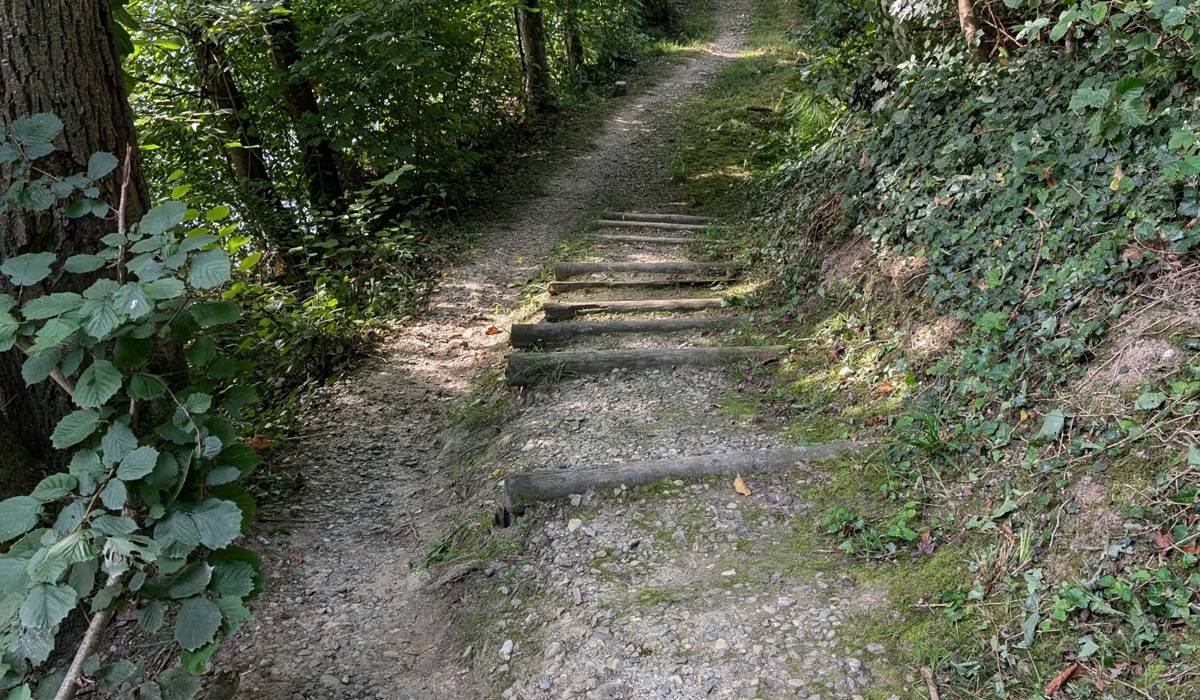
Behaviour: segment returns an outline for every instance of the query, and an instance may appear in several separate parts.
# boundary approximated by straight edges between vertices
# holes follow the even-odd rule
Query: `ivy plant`
[[[100,251],[59,260],[51,253],[31,253],[9,258],[0,265],[16,295],[0,294],[0,350],[24,352],[23,377],[29,385],[54,380],[76,406],[53,430],[52,446],[71,453],[67,471],[47,476],[30,494],[0,501],[0,583],[0,687],[14,699],[31,697],[27,679],[55,652],[61,626],[73,616],[90,615],[90,625],[69,669],[49,679],[68,698],[85,675],[98,674],[114,690],[143,675],[133,663],[121,660],[102,668],[95,652],[113,614],[136,612],[139,627],[154,634],[171,619],[185,670],[200,673],[221,641],[251,616],[245,604],[262,590],[265,578],[259,557],[233,543],[254,519],[254,501],[239,483],[257,466],[259,456],[237,438],[243,408],[257,400],[256,389],[240,380],[245,368],[224,352],[209,334],[215,328],[239,320],[239,307],[220,298],[219,290],[231,278],[231,260],[217,238],[204,231],[189,232],[187,224],[201,213],[170,199],[148,211],[139,222],[104,236]],[[53,152],[62,124],[54,116],[42,114],[16,120],[0,136],[0,162],[14,177],[1,205],[44,211],[69,198],[66,216],[109,216],[110,206],[99,200],[95,182],[118,168],[117,157],[103,153],[93,156],[86,172],[62,179],[38,173],[34,161]],[[141,685],[145,694],[157,690],[162,697],[189,698],[200,688],[196,679],[178,669]],[[54,272],[82,276],[81,291],[41,294],[39,285]]]

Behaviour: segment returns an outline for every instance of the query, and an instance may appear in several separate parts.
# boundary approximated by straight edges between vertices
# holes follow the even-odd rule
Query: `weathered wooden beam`
[[[598,234],[591,237],[599,241],[610,242],[646,243],[668,245],[681,245],[696,242],[696,239],[688,237],[667,237],[647,236],[625,235],[604,235]]]
[[[784,346],[748,347],[708,347],[665,349],[635,349],[588,351],[572,351],[512,354],[508,356],[506,378],[509,385],[524,386],[543,378],[606,373],[614,369],[658,369],[678,366],[701,367],[714,367],[745,359],[766,362],[785,356],[788,351]]]
[[[709,226],[705,224],[688,224],[648,221],[626,221],[606,220],[602,219],[597,222],[597,226],[602,227],[637,228],[647,228],[678,231],[697,231],[706,229]]]
[[[866,448],[868,443],[855,440],[816,445],[779,449],[746,451],[660,460],[631,462],[595,468],[539,471],[512,475],[505,479],[506,500],[509,509],[535,501],[552,500],[590,491],[648,484],[663,479],[742,475],[790,469],[812,461],[833,459],[847,452]]]
[[[614,272],[669,274],[694,274],[707,272],[728,274],[731,270],[730,265],[719,263],[691,263],[669,262],[643,263],[633,262],[569,262],[554,264],[554,279],[562,281],[584,274]]]
[[[681,286],[712,286],[737,282],[735,278],[706,279],[702,278],[679,278],[673,279],[664,279],[608,280],[591,280],[552,282],[548,284],[548,290],[551,295],[586,289],[636,289],[665,288]]]
[[[547,323],[531,324],[522,324],[511,326],[510,343],[513,348],[537,347],[584,337],[613,334],[650,333],[666,333],[688,330],[716,329],[733,327],[744,321],[743,317],[733,316],[695,317],[629,320],[600,322]]]
[[[637,300],[581,302],[548,302],[543,305],[545,320],[550,322],[570,320],[580,315],[599,313],[632,313],[670,311],[697,311],[723,308],[725,301],[719,298],[707,298],[705,299],[661,299]]]
[[[605,211],[601,213],[600,218],[604,220],[635,222],[639,221],[648,222],[653,222],[706,225],[712,223],[712,219],[708,217],[674,214],[640,213]]]

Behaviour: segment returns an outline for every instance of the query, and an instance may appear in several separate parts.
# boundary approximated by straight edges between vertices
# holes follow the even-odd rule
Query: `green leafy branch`
[[[139,670],[126,660],[101,669],[96,651],[115,612],[137,609],[139,626],[147,633],[157,633],[172,610],[184,669],[199,674],[224,638],[251,616],[244,604],[260,591],[266,579],[258,556],[232,544],[254,519],[254,500],[237,482],[253,472],[259,456],[238,440],[236,426],[244,407],[257,401],[257,389],[238,380],[244,368],[218,347],[209,330],[239,320],[241,311],[234,303],[213,298],[215,290],[231,280],[231,260],[216,236],[184,228],[199,213],[172,199],[147,212],[138,224],[125,224],[123,202],[116,215],[116,231],[102,238],[103,249],[58,261],[52,253],[31,253],[6,259],[0,268],[19,295],[0,294],[0,351],[18,350],[26,355],[21,374],[29,385],[53,379],[77,406],[52,431],[53,447],[73,452],[67,471],[46,477],[30,494],[0,501],[0,544],[10,543],[0,558],[0,689],[13,688],[9,698],[29,698],[28,675],[51,657],[61,624],[76,610],[91,614],[90,624],[69,668],[44,681],[57,685],[56,699],[72,699],[86,676],[99,673],[110,684],[128,682]],[[69,198],[67,216],[107,215],[110,207],[96,200],[96,181],[116,170],[117,159],[106,153],[92,157],[88,172],[64,179],[32,178],[34,159],[51,154],[62,123],[48,114],[16,120],[0,137],[0,161],[15,177],[0,205],[44,211]],[[169,672],[156,681],[143,681],[174,698],[192,698],[200,684],[187,673]],[[37,294],[55,269],[94,280],[84,291]],[[166,348],[182,348],[183,360],[172,364]]]

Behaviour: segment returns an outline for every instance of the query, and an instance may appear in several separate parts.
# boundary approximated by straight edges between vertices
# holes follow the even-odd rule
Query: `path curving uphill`
[[[453,483],[438,437],[450,426],[444,408],[467,393],[478,376],[495,372],[496,352],[506,335],[488,335],[487,328],[504,322],[492,309],[515,306],[522,290],[508,286],[513,279],[530,279],[563,235],[608,206],[653,208],[670,199],[667,167],[651,158],[674,106],[697,91],[738,49],[752,0],[720,0],[717,4],[718,39],[704,52],[677,68],[649,93],[632,97],[607,123],[591,148],[565,165],[546,185],[547,195],[528,203],[512,221],[487,232],[475,258],[448,272],[432,297],[427,314],[390,340],[380,354],[330,390],[328,404],[309,420],[304,434],[285,458],[302,466],[307,482],[300,500],[282,512],[264,512],[254,538],[273,579],[269,590],[253,605],[256,618],[220,650],[214,671],[234,671],[241,676],[239,696],[264,700],[371,698],[391,700],[459,700],[490,697],[509,681],[488,669],[471,669],[454,635],[450,603],[426,573],[411,568],[425,559],[431,541],[475,513],[467,504],[476,485]],[[491,638],[480,641],[478,649],[490,648]]]

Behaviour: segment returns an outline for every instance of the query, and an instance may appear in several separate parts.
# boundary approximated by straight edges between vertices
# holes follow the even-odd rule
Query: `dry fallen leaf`
[[[267,447],[269,442],[269,438],[263,435],[257,435],[243,439],[243,442],[246,446],[257,452]]]
[[[1160,553],[1164,552],[1170,549],[1174,546],[1174,539],[1172,533],[1154,532],[1154,543],[1156,551]]]
[[[750,496],[752,493],[751,489],[747,485],[739,473],[735,477],[733,484],[735,491],[739,494],[746,496]]]
[[[1132,246],[1128,246],[1122,251],[1121,259],[1126,262],[1139,259],[1144,256],[1141,249]]]
[[[883,396],[889,395],[897,391],[897,387],[892,384],[890,380],[885,380],[881,384],[876,387],[876,393]]]
[[[918,551],[923,554],[930,555],[934,553],[936,546],[929,531],[921,532],[918,543]]]
[[[507,284],[508,289],[509,288],[517,288],[522,286],[522,282],[515,280],[513,280]]]
[[[1109,185],[1109,189],[1113,191],[1118,191],[1120,188],[1120,183],[1125,177],[1123,168],[1119,163],[1115,168],[1113,177]]]
[[[1023,421],[1028,420],[1029,416],[1028,412],[1026,410],[1022,409],[1020,412],[1019,417],[1021,421]]]
[[[500,334],[502,331],[498,327],[494,326],[489,326],[486,331],[485,330],[486,335],[493,335]]]
[[[1083,668],[1079,662],[1074,662],[1056,676],[1045,686],[1043,694],[1048,697],[1055,695],[1061,688],[1063,684],[1082,673]]]

